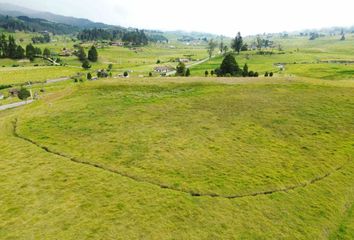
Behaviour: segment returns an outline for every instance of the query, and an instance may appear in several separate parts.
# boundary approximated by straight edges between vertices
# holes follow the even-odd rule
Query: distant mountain
[[[35,18],[31,18],[26,16],[22,16],[14,17],[6,15],[0,15],[0,28],[2,28],[9,32],[18,31],[41,32],[47,31],[56,34],[70,34],[77,33],[80,29],[80,28],[70,25],[60,23],[56,23],[48,21],[44,19]]]
[[[75,26],[81,29],[92,28],[119,28],[119,27],[91,21],[87,19],[71,17],[64,16],[55,14],[48,12],[43,12],[30,9],[11,4],[7,3],[0,3],[0,14],[14,17],[23,16],[27,16],[33,18],[45,19],[45,20],[53,22],[58,23]]]

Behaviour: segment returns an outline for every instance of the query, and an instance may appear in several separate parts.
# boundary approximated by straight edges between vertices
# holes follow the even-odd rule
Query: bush
[[[255,72],[254,75],[254,77],[258,77],[259,76],[258,72]]]
[[[272,77],[273,77],[273,72],[270,72],[269,76]]]
[[[268,77],[268,72],[265,72],[265,75],[263,76]]]
[[[254,77],[254,72],[253,71],[249,71],[248,76],[250,77]]]
[[[176,76],[185,76],[186,74],[186,67],[184,63],[182,62],[181,62],[177,65],[176,70]]]
[[[31,95],[29,91],[25,88],[21,88],[19,92],[18,93],[18,98],[22,100],[27,100]]]
[[[11,85],[0,85],[0,90],[8,88],[11,88],[13,86]]]
[[[213,69],[210,73],[213,77],[214,73],[214,72]]]
[[[89,60],[84,60],[82,66],[85,70],[92,68],[91,67],[91,66],[88,61]]]
[[[185,76],[188,77],[191,75],[190,70],[191,69],[187,68]]]
[[[149,72],[149,77],[152,77],[153,76],[152,72]]]
[[[205,77],[208,77],[209,73],[207,69],[205,72]]]
[[[87,79],[90,80],[92,79],[92,74],[90,73],[87,74]]]
[[[128,77],[129,75],[127,71],[126,70],[123,74],[124,77]]]
[[[162,62],[159,60],[157,60],[156,64],[160,64]]]

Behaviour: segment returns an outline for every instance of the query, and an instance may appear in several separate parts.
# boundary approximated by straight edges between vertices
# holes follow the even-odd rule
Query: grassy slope
[[[159,84],[160,80],[153,80],[160,85],[144,86],[132,80],[133,84],[125,82],[115,86],[110,83],[83,85],[77,94],[61,99],[54,99],[61,95],[51,95],[44,103],[39,102],[22,110],[13,110],[0,113],[0,152],[1,156],[0,167],[0,203],[2,207],[0,211],[0,238],[35,239],[91,239],[103,238],[108,239],[146,238],[159,239],[210,239],[227,238],[248,239],[252,238],[321,239],[333,238],[350,239],[353,233],[352,223],[354,220],[352,212],[352,204],[354,200],[354,166],[352,161],[347,162],[343,169],[335,172],[320,182],[285,193],[230,200],[220,198],[196,197],[147,184],[139,183],[121,176],[71,162],[66,159],[52,155],[22,140],[13,137],[11,122],[16,116],[20,116],[22,133],[39,141],[47,141],[39,138],[46,130],[53,131],[55,138],[67,134],[68,140],[64,142],[57,141],[54,147],[66,150],[73,154],[80,145],[71,145],[77,135],[86,139],[88,132],[92,135],[91,139],[96,142],[96,151],[89,151],[85,154],[93,154],[100,149],[98,132],[90,132],[90,127],[96,124],[101,128],[110,127],[106,121],[102,126],[101,120],[92,110],[97,110],[108,118],[119,116],[115,111],[121,111],[123,116],[132,118],[131,124],[146,123],[149,117],[157,117],[155,112],[148,107],[153,105],[170,108],[162,103],[174,104],[183,103],[175,111],[158,117],[168,119],[175,117],[186,122],[190,120],[195,123],[192,115],[179,115],[182,109],[189,110],[183,101],[183,94],[190,99],[195,92],[181,93],[181,88],[202,88],[201,97],[210,96],[210,107],[203,108],[232,118],[234,113],[246,119],[248,114],[242,115],[242,109],[237,112],[214,108],[213,99],[227,103],[225,95],[230,97],[232,102],[245,98],[242,107],[256,109],[251,103],[257,101],[260,105],[260,113],[255,111],[254,120],[262,124],[262,117],[275,112],[262,107],[262,101],[272,106],[274,110],[297,111],[302,109],[305,119],[304,126],[309,130],[304,132],[306,144],[325,147],[309,153],[318,156],[324,154],[323,163],[311,162],[318,167],[329,167],[340,162],[332,160],[342,152],[353,157],[353,150],[344,146],[353,142],[351,135],[335,144],[334,139],[353,132],[353,123],[349,120],[353,113],[352,103],[354,98],[347,93],[352,90],[352,83],[348,87],[330,86],[325,87],[317,84],[289,84],[272,80],[278,85],[272,85],[260,83],[235,86],[208,85],[204,86],[186,84],[172,85]],[[74,99],[86,99],[86,107],[76,114],[82,117],[76,118],[77,123],[67,125],[75,128],[69,132],[61,125],[70,111],[80,109],[80,104],[72,104]],[[23,125],[27,120],[37,116],[58,115],[58,125],[52,126],[51,119],[41,130],[34,122]],[[303,98],[304,108],[299,107],[293,100],[300,88],[304,91]],[[285,124],[278,130],[296,134],[304,130],[294,128],[291,124]],[[326,158],[326,149],[339,147],[333,158]],[[141,129],[126,129],[126,136],[131,131],[143,137],[148,135]],[[313,137],[312,132],[331,130],[329,136],[321,134]],[[210,115],[198,119],[203,123],[210,123]],[[270,92],[275,96],[261,95],[264,100],[257,96],[263,91]],[[250,128],[254,133],[259,132],[262,136],[263,129]],[[104,94],[99,89],[109,89],[108,94]],[[244,132],[234,133],[243,139]],[[63,114],[58,113],[53,109],[64,110]],[[289,121],[295,120],[297,115],[292,115]],[[102,103],[115,102],[105,107]],[[114,138],[119,141],[123,135],[119,135]],[[208,126],[213,131],[220,128]],[[271,142],[261,142],[265,147]],[[279,100],[278,104],[267,100]],[[197,104],[209,105],[208,101]],[[61,135],[57,129],[65,131]],[[274,150],[273,154],[283,154]],[[323,99],[327,92],[328,100]],[[285,95],[293,98],[280,98]],[[174,142],[173,148],[178,147]],[[184,81],[174,79],[170,81]],[[237,96],[230,96],[224,92]],[[126,126],[124,120],[121,125]],[[147,132],[150,126],[146,125]],[[219,141],[217,146],[222,147]],[[250,177],[254,176],[252,171]]]

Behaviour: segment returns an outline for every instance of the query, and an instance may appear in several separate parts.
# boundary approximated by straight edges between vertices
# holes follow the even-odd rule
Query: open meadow
[[[87,20],[31,11],[29,16],[10,16],[0,8],[0,240],[29,239],[283,239],[354,240],[354,28],[334,28],[300,32],[265,34],[242,37],[240,32],[233,39],[220,35],[196,32],[144,30],[108,25]],[[46,15],[56,20],[41,19]],[[159,21],[167,21],[172,13]],[[110,13],[105,6],[104,15]]]
[[[353,213],[354,191],[354,121],[353,81],[330,81],[302,79],[210,78],[132,78],[119,80],[115,79],[73,84],[60,83],[32,105],[0,113],[0,169],[0,238],[7,239],[187,239],[350,239],[354,237]]]

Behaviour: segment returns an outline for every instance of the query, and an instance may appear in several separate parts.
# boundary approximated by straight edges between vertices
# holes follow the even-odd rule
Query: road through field
[[[6,110],[9,109],[18,107],[32,103],[35,100],[28,100],[26,101],[25,101],[14,103],[1,106],[0,107],[0,111]]]

